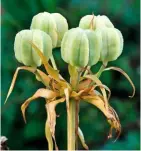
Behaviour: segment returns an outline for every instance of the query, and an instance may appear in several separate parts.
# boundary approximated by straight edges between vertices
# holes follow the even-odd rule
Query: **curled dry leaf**
[[[94,81],[92,82],[94,82],[98,85],[102,85],[101,81],[94,75],[87,75],[84,77],[92,80]],[[100,87],[100,89],[102,93],[104,98],[105,104],[106,109],[108,109],[108,104],[107,95],[105,89],[106,88]]]
[[[49,87],[49,84],[51,80],[51,78],[45,74],[45,73],[38,69],[35,71],[35,73],[37,80],[42,82],[45,86]]]
[[[132,97],[130,98],[134,97],[135,93],[135,87],[132,81],[128,75],[121,69],[117,67],[109,67],[105,69],[104,70],[104,71],[113,70],[117,71],[124,75],[127,79],[131,85],[133,89],[133,92],[131,96],[128,97]]]
[[[91,85],[92,80],[88,79],[84,80],[79,83],[78,89],[79,91],[89,87],[90,83]]]
[[[91,104],[92,104],[98,108],[104,113],[106,117],[109,117],[110,115],[108,111],[105,107],[104,101],[98,96],[97,95],[93,96],[87,95],[89,96],[82,96],[82,99],[85,99],[83,100]]]
[[[6,103],[9,97],[13,90],[17,77],[20,70],[25,70],[30,72],[36,75],[37,78],[38,76],[38,80],[42,82],[45,86],[49,86],[50,78],[43,72],[38,69],[31,67],[21,66],[23,67],[18,67],[15,72],[10,86],[7,96],[5,102]]]
[[[70,97],[75,99],[76,100],[80,100],[82,95],[83,96],[84,96],[90,93],[93,89],[93,87],[88,87],[90,88],[86,88],[83,90],[78,91],[80,92],[73,91],[71,92]]]
[[[55,132],[56,118],[56,110],[55,112],[56,105],[65,101],[65,98],[62,98],[57,100],[51,101],[48,103],[48,99],[46,104],[47,116],[47,123],[49,127],[50,131],[49,134],[51,131],[52,138],[54,139],[55,145],[55,149],[58,150],[58,149],[55,137]],[[50,140],[50,134],[49,137],[46,133],[47,140],[51,141]],[[48,127],[46,127],[45,126],[45,132],[48,131]],[[46,129],[47,128],[47,131]]]
[[[116,140],[115,138],[114,142],[117,140],[121,133],[121,126],[119,118],[117,114],[114,109],[110,106],[109,107],[109,111],[112,112],[110,113],[114,115],[112,119],[108,119],[108,121],[111,125],[111,128],[110,129],[108,138],[111,138],[112,136],[112,132],[113,128],[115,128],[117,133]]]
[[[85,144],[85,139],[82,131],[79,126],[78,129],[78,135],[80,139],[82,145],[86,150],[90,150],[89,149],[86,143]]]
[[[25,111],[28,106],[30,102],[40,97],[42,97],[46,99],[55,99],[57,97],[57,93],[54,92],[50,90],[42,88],[38,89],[34,95],[28,99],[22,104],[21,109],[23,117],[23,118],[26,124]]]
[[[108,120],[109,124],[110,122],[111,128],[109,134],[109,138],[112,137],[112,129],[115,128],[118,133],[118,135],[116,139],[119,137],[121,131],[121,127],[119,119],[114,109],[108,105],[108,109],[106,108],[103,100],[105,99],[97,95],[93,96],[89,95],[90,96],[82,96],[82,99],[85,99],[83,100],[91,104],[92,104],[101,110],[104,114]]]
[[[59,71],[58,70],[54,70],[49,64],[42,52],[40,50],[33,42],[29,41],[29,42],[37,53],[41,59],[48,74],[53,78],[61,85],[64,87],[68,87],[66,86],[69,85],[64,79],[60,78]]]
[[[83,94],[84,90],[82,90],[78,92],[74,91],[71,92],[71,96],[70,97],[77,99],[77,98],[80,99],[79,97]]]
[[[94,85],[94,89],[97,87],[102,87],[109,92],[108,96],[108,100],[109,100],[111,95],[111,91],[107,86],[103,84],[99,85],[95,84],[97,85]]]
[[[51,133],[50,128],[48,121],[49,120],[46,120],[45,129],[45,135],[48,142],[48,147],[49,151],[53,151],[53,142]]]
[[[9,97],[13,90],[17,77],[19,70],[26,70],[33,73],[36,71],[36,68],[29,67],[23,66],[22,67],[18,67],[15,72],[10,86],[7,96],[5,102],[6,103]]]

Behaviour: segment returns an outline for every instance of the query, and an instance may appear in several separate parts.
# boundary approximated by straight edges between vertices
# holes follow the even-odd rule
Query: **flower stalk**
[[[76,111],[76,101],[73,99],[71,99],[69,103],[68,113],[67,118],[67,133],[68,133],[67,137],[68,141],[68,150],[75,150],[75,143],[76,137],[75,132],[76,118],[75,120],[76,114],[75,115]]]
[[[96,75],[97,75],[98,79],[99,78],[106,67],[107,66],[107,62],[106,62],[104,63],[103,63]]]

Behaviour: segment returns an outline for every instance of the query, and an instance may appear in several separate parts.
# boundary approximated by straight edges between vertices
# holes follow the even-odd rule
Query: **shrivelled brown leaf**
[[[47,120],[46,119],[45,130],[45,135],[48,142],[48,147],[49,151],[53,151],[53,142],[51,133],[49,124]]]
[[[22,67],[18,67],[15,72],[10,86],[7,96],[5,102],[6,103],[9,97],[13,90],[16,80],[19,70],[26,70],[33,73],[36,71],[36,68],[29,67],[23,66]]]
[[[54,140],[55,144],[56,151],[57,149],[58,151],[57,143],[56,145],[55,132],[56,118],[56,113],[55,109],[56,105],[65,101],[65,98],[60,98],[62,99],[55,100],[48,103],[47,104],[46,102],[47,116],[48,114],[47,118],[47,122],[49,125],[51,134]],[[46,101],[48,102],[48,100]]]
[[[81,96],[84,91],[85,90],[82,90],[78,92],[74,91],[71,92],[71,97],[76,98]]]
[[[42,82],[45,86],[49,87],[49,85],[51,78],[43,72],[41,70],[37,69],[35,72],[36,76],[37,79]]]
[[[87,79],[85,80],[80,82],[78,88],[78,90],[82,90],[88,87],[92,81],[93,80]]]
[[[18,75],[19,70],[20,71],[21,70],[25,70],[30,72],[34,74],[35,74],[39,81],[41,81],[45,86],[49,86],[50,79],[45,73],[40,70],[36,68],[24,66],[20,67],[18,67],[15,72],[10,86],[7,96],[5,102],[6,103],[9,97],[12,92]]]
[[[99,85],[95,84],[97,85],[94,85],[94,89],[97,87],[102,87],[109,92],[108,99],[109,100],[111,95],[111,91],[107,86],[103,84]]]
[[[41,59],[43,63],[48,74],[58,82],[64,87],[67,87],[67,82],[65,81],[61,78],[60,79],[59,71],[58,70],[54,70],[49,64],[45,57],[38,47],[31,41],[29,41],[34,49],[37,53]]]
[[[88,87],[90,88],[85,88],[85,89],[78,91],[80,92],[73,91],[71,92],[70,97],[75,98],[75,100],[80,100],[80,98],[82,95],[89,94],[89,92],[93,90],[93,87]]]
[[[92,96],[88,95],[90,96],[82,96],[82,99],[85,99],[83,100],[91,104],[92,104],[101,110],[105,115],[105,116],[110,118],[110,113],[109,115],[108,109],[105,108],[105,104],[103,100],[98,96],[97,95],[93,96]]]
[[[128,97],[133,97],[135,94],[135,87],[132,81],[128,75],[121,69],[117,67],[109,67],[103,70],[105,71],[110,70],[114,70],[119,72],[125,76],[130,83],[133,89],[133,92],[131,96]]]
[[[90,150],[89,149],[86,143],[85,142],[84,136],[82,130],[81,131],[80,127],[78,127],[78,135],[80,139],[82,145],[86,150]]]
[[[102,85],[101,81],[94,75],[87,75],[84,77],[92,80],[98,85]],[[100,87],[100,89],[102,93],[104,98],[105,104],[106,109],[108,109],[108,104],[107,97],[105,89],[106,88]]]
[[[28,99],[22,104],[21,109],[25,123],[26,123],[25,112],[26,108],[27,108],[30,102],[40,97],[42,97],[46,99],[53,99],[57,97],[57,93],[54,92],[50,90],[42,88],[41,88],[39,89],[38,89],[34,95]]]
[[[115,128],[117,133],[116,140],[115,138],[114,142],[117,140],[121,133],[121,127],[119,118],[117,114],[114,109],[110,106],[109,107],[109,111],[114,115],[112,119],[108,119],[108,121],[111,125],[111,126],[108,137],[109,138],[113,137],[112,136],[112,132],[113,128]]]
[[[106,109],[103,99],[99,96],[95,95],[97,96],[92,96],[88,95],[90,96],[83,96],[82,99],[83,99],[87,102],[94,105],[95,106],[101,110],[107,118],[109,123],[110,123],[111,127],[109,134],[108,138],[109,136],[109,138],[112,137],[112,129],[115,128],[118,133],[117,139],[119,136],[121,131],[121,127],[119,119],[116,113],[112,107],[111,108],[109,104],[108,107],[108,109]]]

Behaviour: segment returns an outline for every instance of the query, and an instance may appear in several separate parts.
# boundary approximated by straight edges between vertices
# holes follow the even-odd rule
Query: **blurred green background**
[[[109,126],[103,114],[98,109],[91,105],[82,102],[80,108],[80,126],[85,136],[86,142],[91,150],[140,150],[140,80],[140,35],[140,0],[21,0],[2,0],[1,13],[2,11],[2,21],[1,42],[2,46],[1,57],[2,62],[1,67],[1,94],[2,98],[1,105],[1,133],[8,138],[8,145],[11,150],[44,150],[48,148],[44,133],[44,127],[46,118],[45,105],[45,101],[42,99],[38,99],[41,100],[31,103],[26,113],[27,117],[27,124],[24,123],[21,112],[20,107],[23,102],[35,92],[37,88],[43,87],[43,85],[36,81],[34,75],[25,71],[20,72],[13,92],[5,106],[4,101],[14,73],[17,67],[22,66],[16,61],[13,49],[14,39],[17,32],[23,29],[29,29],[32,17],[36,14],[44,11],[61,13],[62,15],[66,17],[69,24],[69,28],[76,27],[78,26],[80,18],[85,15],[94,13],[95,15],[102,14],[107,15],[118,29],[123,33],[124,41],[124,50],[119,59],[114,62],[109,63],[109,66],[118,66],[128,73],[135,85],[136,89],[136,94],[133,99],[127,98],[132,92],[131,86],[125,78],[116,71],[109,71],[102,74],[101,79],[112,91],[112,95],[110,103],[117,112],[120,118],[122,127],[122,132],[120,137],[114,144],[111,140],[107,140],[108,130],[109,132]],[[66,149],[67,144],[66,137],[66,115],[65,104],[62,104],[57,107],[57,113],[61,116],[57,118],[56,137],[59,149]],[[57,65],[60,70],[62,75],[67,79],[69,78],[67,72],[67,66],[61,58],[60,51],[57,49],[53,51]],[[98,71],[99,64],[93,67],[93,71]],[[78,149],[82,149],[81,143]]]

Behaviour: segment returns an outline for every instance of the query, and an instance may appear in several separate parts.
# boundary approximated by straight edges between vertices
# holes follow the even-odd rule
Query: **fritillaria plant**
[[[13,79],[7,95],[6,102],[13,89],[19,70],[26,70],[35,74],[37,80],[43,83],[44,87],[37,90],[34,95],[29,98],[22,104],[21,109],[25,123],[26,122],[25,113],[27,107],[32,101],[40,97],[45,98],[46,102],[47,119],[45,125],[45,135],[48,142],[48,149],[53,150],[55,143],[55,149],[58,150],[57,143],[55,137],[56,115],[55,108],[60,103],[66,102],[67,118],[67,140],[68,150],[73,150],[77,149],[77,137],[79,137],[82,144],[85,149],[89,149],[85,142],[84,136],[79,126],[79,104],[83,101],[87,102],[95,106],[102,111],[111,126],[109,133],[108,138],[112,138],[112,130],[115,129],[117,133],[115,140],[118,138],[121,132],[121,127],[119,118],[114,109],[110,106],[109,101],[111,94],[111,92],[109,88],[101,82],[99,78],[102,72],[109,70],[115,70],[123,74],[129,81],[133,89],[133,94],[129,97],[133,97],[135,93],[135,88],[129,76],[121,69],[117,67],[106,67],[109,61],[114,61],[121,55],[123,48],[123,38],[121,32],[115,28],[111,21],[105,16],[100,16],[89,15],[85,16],[80,20],[79,27],[68,30],[68,24],[65,18],[61,14],[55,13],[52,14],[46,12],[40,13],[33,17],[30,30],[23,30],[16,34],[14,46],[15,56],[17,60],[25,66],[18,67],[13,77]],[[68,69],[70,76],[70,81],[68,82],[60,75],[51,51],[56,47],[61,47],[61,54],[64,61],[68,63]],[[97,73],[93,73],[90,68],[99,62],[97,61],[102,61],[102,65]],[[47,73],[45,73],[37,68],[43,64]],[[52,67],[48,62],[50,58],[52,65]],[[98,86],[100,91],[95,90]]]

